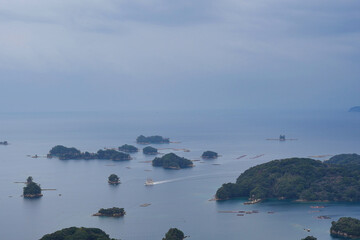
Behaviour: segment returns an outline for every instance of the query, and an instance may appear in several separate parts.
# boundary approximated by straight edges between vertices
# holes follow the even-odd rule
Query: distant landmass
[[[131,160],[131,158],[129,154],[121,152],[111,149],[104,150],[100,150],[96,153],[82,152],[79,150],[73,147],[69,148],[61,145],[58,145],[52,148],[47,156],[49,158],[56,157],[60,159],[61,160],[71,160],[69,159],[77,160],[84,159],[82,160],[101,159],[105,159],[109,160],[120,161]]]
[[[170,143],[170,142],[169,138],[165,138],[161,136],[156,135],[154,136],[150,136],[146,137],[142,135],[141,134],[138,138],[137,136],[136,142],[140,144],[159,144]]]
[[[349,112],[360,112],[360,106],[356,106],[351,108],[350,107]]]
[[[152,162],[152,165],[158,167],[156,166],[160,166],[166,169],[177,169],[193,167],[193,163],[192,161],[182,157],[180,157],[173,153],[169,153],[159,158],[155,158]]]
[[[78,240],[82,239],[103,240],[115,240],[115,239],[108,237],[110,236],[100,229],[96,228],[90,228],[80,227],[82,228],[75,227],[71,227],[69,228],[65,228],[61,230],[57,231],[53,233],[44,235],[40,240]]]
[[[338,221],[334,221],[331,223],[332,225],[330,229],[330,232],[332,236],[344,238],[360,239],[360,220],[355,218],[347,217],[341,217]]]
[[[324,163],[333,164],[360,164],[360,155],[354,153],[352,154],[342,154],[336,155],[330,158],[329,160],[325,161],[324,162]]]
[[[216,199],[221,200],[236,198],[265,199],[273,198],[284,199],[290,199],[308,201],[344,201],[349,202],[356,201],[360,201],[360,164],[356,165],[352,164],[339,164],[345,159],[349,159],[347,154],[336,156],[336,161],[333,159],[331,164],[307,158],[294,158],[279,160],[274,160],[270,162],[258,165],[247,170],[238,177],[236,183],[227,183],[217,190],[216,195]],[[334,165],[334,161],[338,163]]]

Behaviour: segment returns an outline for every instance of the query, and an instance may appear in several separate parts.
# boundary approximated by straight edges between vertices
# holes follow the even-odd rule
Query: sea
[[[72,112],[0,113],[0,141],[9,141],[9,146],[0,145],[0,240],[36,240],[49,233],[72,226],[101,228],[112,238],[126,240],[160,240],[171,227],[180,228],[191,240],[237,240],[242,239],[255,240],[272,239],[283,240],[300,239],[310,235],[322,240],[334,239],[328,234],[332,222],[344,216],[360,217],[360,203],[298,203],[291,201],[270,200],[254,205],[244,205],[245,199],[237,199],[225,201],[210,201],[223,183],[232,182],[248,168],[273,160],[295,157],[309,157],[324,161],[334,155],[344,153],[360,153],[360,114],[339,110],[283,111],[227,110],[180,111],[175,109],[166,111],[116,111]],[[195,161],[193,169],[169,170],[152,166],[150,162],[155,156],[145,156],[141,151],[131,155],[133,160],[118,162],[107,160],[63,160],[46,158],[46,154],[56,145],[75,147],[83,151],[95,152],[100,149],[118,147],[124,144],[132,144],[141,149],[145,146],[136,144],[136,138],[140,135],[159,135],[170,138],[171,144],[153,144],[162,155],[171,152]],[[29,175],[45,190],[41,199],[25,199],[21,196],[25,181]],[[124,207],[126,215],[120,218],[97,217],[91,216],[101,208]],[[221,157],[213,160],[203,160],[200,155],[207,150],[217,151]],[[120,177],[121,184],[114,186],[107,184],[107,177],[113,173]],[[266,140],[279,138],[280,133],[286,135],[288,141]],[[155,181],[154,186],[144,186],[147,177]],[[252,212],[239,217],[235,211]],[[318,219],[325,215],[330,219]],[[147,203],[151,205],[145,207],[140,206]],[[324,208],[312,208],[319,205]]]

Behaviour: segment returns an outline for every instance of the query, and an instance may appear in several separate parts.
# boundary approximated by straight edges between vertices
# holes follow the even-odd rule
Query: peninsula
[[[334,221],[331,223],[332,225],[330,229],[330,234],[333,236],[338,237],[342,237],[356,239],[360,239],[360,220],[355,218],[347,217],[341,217],[338,221]]]
[[[146,146],[148,147],[143,148],[143,154],[150,155],[154,155],[158,154],[158,150],[157,149],[150,146]]]
[[[132,145],[125,144],[121,146],[117,149],[120,151],[128,153],[134,153],[138,152],[138,148]]]
[[[307,158],[289,158],[291,159],[275,160],[262,164],[258,165],[247,170],[238,177],[236,183],[228,183],[224,184],[216,191],[216,200],[224,200],[234,198],[250,198],[251,200],[258,199],[262,200],[271,198],[288,199],[303,201],[344,201],[349,202],[356,201],[360,201],[360,166],[341,164],[328,164],[320,161]]]
[[[41,188],[40,185],[34,182],[33,183],[33,178],[30,176],[27,178],[26,185],[23,189],[23,197],[26,198],[38,198],[43,196],[41,192]]]
[[[165,138],[161,136],[156,135],[154,136],[150,136],[146,137],[142,135],[141,134],[138,138],[137,136],[136,142],[139,144],[159,144],[170,143],[170,142],[169,138]]]
[[[75,240],[84,239],[103,240],[115,240],[115,239],[108,237],[110,236],[100,229],[96,228],[90,228],[80,227],[82,228],[75,227],[71,227],[69,228],[65,228],[61,230],[57,231],[53,233],[44,235],[40,240]]]
[[[162,167],[166,169],[177,169],[193,167],[193,165],[192,161],[182,157],[180,157],[173,153],[169,153],[159,158],[158,157],[156,158],[152,161],[152,165],[156,167]]]
[[[204,159],[216,159],[218,157],[218,153],[211,151],[205,151],[202,155],[201,157]]]
[[[74,147],[70,148],[60,145],[58,145],[52,148],[47,156],[49,158],[56,157],[60,159],[61,160],[84,160],[99,159],[103,159],[117,161],[122,161],[131,160],[131,158],[129,154],[117,151],[112,149],[102,150],[97,151],[97,153],[82,152]]]
[[[99,212],[92,215],[94,216],[99,216],[116,217],[121,217],[125,215],[127,213],[124,210],[124,208],[120,208],[115,207],[111,208],[107,208],[107,209],[102,208],[98,211]]]

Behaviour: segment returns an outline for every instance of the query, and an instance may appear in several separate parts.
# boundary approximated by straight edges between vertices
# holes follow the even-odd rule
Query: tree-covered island
[[[44,235],[40,240],[115,240],[115,239],[108,237],[110,236],[100,229],[96,228],[90,228],[80,227],[82,228],[75,227],[71,227],[69,228],[65,228],[61,230],[57,231],[53,233]]]
[[[166,169],[177,169],[193,167],[193,163],[192,161],[182,157],[180,157],[173,153],[168,153],[163,156],[159,158],[159,157],[156,158],[152,161],[152,165],[156,167],[162,167]]]
[[[113,185],[117,185],[121,183],[119,177],[115,174],[111,174],[108,178],[108,183]]]
[[[183,240],[185,237],[184,233],[180,230],[176,228],[170,228],[168,232],[166,233],[164,238],[161,240]]]
[[[330,229],[330,233],[332,236],[346,238],[356,239],[360,239],[360,220],[355,218],[347,217],[342,217],[337,221],[333,221]]]
[[[146,137],[142,135],[141,135],[137,137],[136,142],[139,144],[157,144],[170,143],[170,142],[169,138],[165,138],[161,136],[156,135],[154,136],[150,136]]]
[[[0,145],[8,145],[8,142],[6,141],[0,141]]]
[[[33,178],[30,176],[27,178],[26,185],[23,189],[23,197],[26,198],[38,198],[43,196],[41,192],[41,188],[40,185],[34,182],[33,183]]]
[[[138,148],[132,145],[125,144],[121,146],[117,149],[120,151],[128,153],[134,153],[138,152]]]
[[[124,210],[124,208],[120,208],[115,207],[111,208],[107,208],[107,209],[102,208],[98,211],[99,212],[92,215],[94,216],[99,216],[116,217],[121,217],[125,215],[127,213]]]
[[[204,159],[216,159],[218,157],[218,153],[217,153],[213,151],[205,151],[202,155],[201,157]]]
[[[150,155],[154,155],[158,154],[158,150],[157,149],[150,146],[146,146],[148,147],[143,148],[143,154]]]
[[[273,198],[284,199],[290,199],[304,201],[360,201],[360,165],[334,164],[328,164],[320,161],[307,158],[289,158],[291,159],[275,160],[262,164],[258,165],[247,170],[238,177],[236,183],[228,183],[224,184],[216,191],[216,200],[224,200],[234,198],[267,199]]]
[[[131,160],[131,158],[129,154],[117,151],[112,149],[100,150],[96,153],[82,152],[74,147],[70,148],[60,145],[58,145],[52,148],[47,156],[49,158],[56,157],[60,159],[61,160],[70,160],[68,159],[78,160],[82,159],[85,160],[98,159],[102,159],[118,161],[122,161]]]

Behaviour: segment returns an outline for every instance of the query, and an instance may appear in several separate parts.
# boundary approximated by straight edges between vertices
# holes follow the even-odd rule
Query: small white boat
[[[148,178],[145,183],[145,186],[150,186],[154,185],[154,181],[150,178]]]

